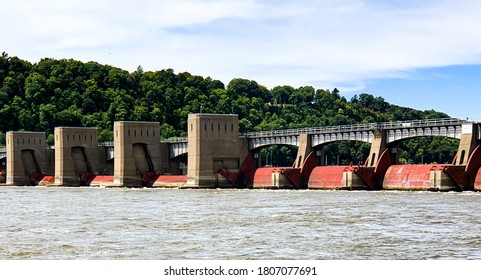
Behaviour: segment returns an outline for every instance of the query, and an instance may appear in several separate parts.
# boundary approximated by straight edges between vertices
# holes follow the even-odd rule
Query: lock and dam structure
[[[160,124],[156,122],[143,122],[121,121],[113,123],[114,142],[98,143],[96,128],[68,127],[56,127],[54,133],[54,146],[47,146],[45,132],[10,131],[6,133],[6,147],[0,150],[1,173],[5,185],[136,187],[219,188],[328,189],[464,191],[468,190],[481,191],[481,124],[453,118],[348,125],[243,133],[239,133],[238,115],[208,114],[189,114],[187,126],[188,137],[160,140]],[[449,164],[399,164],[398,145],[403,140],[428,136],[459,138],[459,146],[456,155]],[[324,154],[323,146],[338,141],[358,141],[371,143],[370,152],[363,164],[342,166],[322,166]],[[298,147],[297,157],[290,167],[261,167],[260,150],[271,145],[289,145]]]

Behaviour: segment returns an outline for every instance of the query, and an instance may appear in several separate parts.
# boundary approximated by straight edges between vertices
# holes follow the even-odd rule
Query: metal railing
[[[172,138],[162,139],[159,141],[162,143],[180,143],[187,142],[187,137],[170,137]],[[107,147],[114,146],[114,142],[112,141],[108,141],[106,142],[101,142],[97,143],[97,146],[102,147]]]
[[[344,132],[348,132],[367,131],[387,129],[406,128],[415,128],[431,126],[456,125],[466,123],[466,121],[455,118],[445,118],[441,119],[430,119],[422,120],[400,121],[394,122],[372,123],[364,124],[344,125],[320,127],[304,128],[280,130],[265,131],[241,133],[239,137],[254,138],[272,137],[293,136],[303,134],[335,133]]]
[[[415,120],[408,121],[388,122],[380,123],[381,129],[409,128],[414,128],[434,126],[455,125],[459,125],[467,122],[467,121],[456,118],[443,118],[441,119],[437,119]]]
[[[293,136],[303,134],[333,133],[340,132],[349,132],[371,130],[378,128],[378,124],[374,123],[367,124],[346,125],[334,126],[318,127],[293,129],[281,130],[265,131],[253,132],[241,133],[239,136],[249,138],[255,138],[283,136]]]
[[[178,143],[187,142],[187,137],[170,137],[172,138],[162,139],[161,138],[161,143]]]
[[[187,137],[171,137],[173,138],[161,139],[160,142],[163,143],[180,143],[187,142]],[[97,146],[102,147],[107,147],[114,146],[114,142],[112,141],[108,141],[106,142],[101,142],[97,143]]]
[[[108,141],[106,142],[99,142],[98,141],[97,146],[102,147],[107,147],[114,146],[114,142],[112,141]]]

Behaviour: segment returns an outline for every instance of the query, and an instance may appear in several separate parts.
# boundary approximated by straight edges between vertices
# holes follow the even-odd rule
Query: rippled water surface
[[[215,190],[58,188],[24,187],[0,187],[0,259],[356,259],[481,259],[481,193],[377,192],[320,191]]]

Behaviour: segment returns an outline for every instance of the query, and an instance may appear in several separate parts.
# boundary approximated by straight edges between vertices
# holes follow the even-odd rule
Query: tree
[[[232,80],[227,87],[227,92],[231,99],[235,100],[242,97],[253,98],[255,97],[260,98],[266,103],[272,100],[270,91],[266,87],[260,86],[257,82],[250,80],[237,78]]]
[[[278,104],[284,104],[288,102],[289,102],[290,96],[294,93],[295,89],[291,86],[290,86],[284,85],[286,86],[278,86],[274,87],[271,91],[271,93],[273,100],[274,101]]]

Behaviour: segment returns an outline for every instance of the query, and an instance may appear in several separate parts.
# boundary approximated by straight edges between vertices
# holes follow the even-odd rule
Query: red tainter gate
[[[481,191],[481,169],[479,169],[477,173],[476,178],[474,184],[474,190],[479,191]]]
[[[389,167],[384,177],[383,185],[383,189],[388,190],[429,190],[431,185],[430,176],[430,172],[433,167],[432,165],[393,165]]]
[[[340,189],[344,187],[345,183],[343,179],[344,173],[349,166],[318,166],[311,172],[308,183],[308,188],[313,189]]]
[[[256,188],[273,188],[273,179],[272,181],[273,172],[278,168],[257,168],[254,175],[253,182],[253,187]]]

